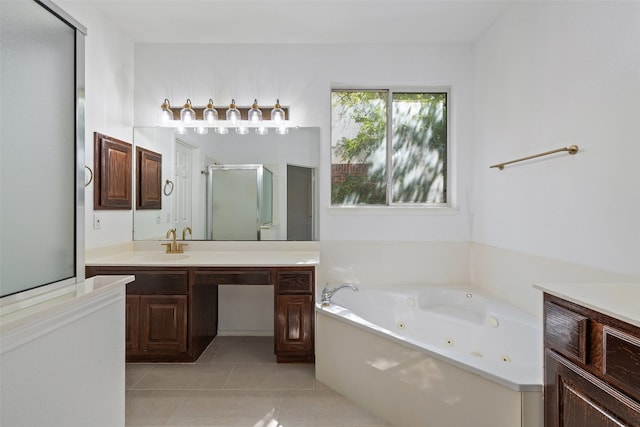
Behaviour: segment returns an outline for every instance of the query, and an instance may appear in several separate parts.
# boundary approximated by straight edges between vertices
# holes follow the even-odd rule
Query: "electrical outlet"
[[[93,229],[101,229],[102,221],[101,215],[95,214],[93,216]]]

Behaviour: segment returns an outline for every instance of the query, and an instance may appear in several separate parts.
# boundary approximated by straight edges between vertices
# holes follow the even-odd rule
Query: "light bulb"
[[[176,134],[178,134],[182,135],[187,134],[187,128],[183,126],[178,126],[175,131]]]
[[[245,135],[249,133],[249,128],[244,126],[241,126],[236,128],[236,133],[241,135]]]
[[[190,99],[187,99],[187,100],[180,112],[180,118],[184,125],[188,125],[192,123],[195,119],[195,112],[192,108]]]
[[[213,103],[212,99],[209,99],[209,103],[208,103],[206,108],[203,111],[203,120],[209,124],[213,124],[214,122],[218,120],[218,113],[213,104]]]
[[[257,99],[254,99],[254,103],[253,103],[251,108],[248,112],[248,120],[251,125],[258,125],[262,120],[262,113],[258,106]]]
[[[169,121],[173,120],[173,113],[171,109],[170,110],[170,105],[169,101],[166,97],[161,105],[160,120],[160,124],[164,125],[168,124]]]
[[[288,133],[288,128],[284,126],[281,126],[276,128],[276,134],[281,135],[289,134]]]
[[[260,126],[256,128],[256,134],[261,135],[267,135],[268,133],[268,128],[263,126]]]
[[[203,126],[198,126],[200,127],[195,128],[195,132],[198,134],[203,135],[208,134],[208,128]]]
[[[273,110],[271,112],[271,121],[275,124],[280,124],[285,121],[285,113],[283,109],[282,109],[278,98],[277,101],[275,105]]]
[[[237,108],[235,103],[235,99],[232,99],[232,102],[226,112],[226,119],[232,124],[237,124],[240,120],[240,112]]]
[[[214,129],[215,133],[219,134],[224,135],[229,133],[229,129],[227,127],[221,126]]]

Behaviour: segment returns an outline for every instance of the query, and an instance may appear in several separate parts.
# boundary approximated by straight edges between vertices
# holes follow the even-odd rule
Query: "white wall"
[[[118,28],[117,24],[105,17],[89,2],[68,1],[64,0],[55,2],[87,28],[87,36],[85,40],[86,88],[85,115],[85,164],[94,170],[93,143],[93,133],[98,132],[131,143],[133,142],[133,43],[129,37]],[[93,230],[93,183],[85,188],[85,247],[89,249],[132,241],[132,211],[97,211],[102,220],[101,230]]]
[[[166,96],[177,107],[190,98],[194,105],[203,105],[211,96],[219,107],[228,104],[233,97],[240,106],[250,104],[255,97],[263,107],[271,107],[277,98],[291,109],[290,118],[299,125],[320,127],[321,151],[320,186],[320,240],[363,240],[468,241],[470,237],[467,200],[470,175],[472,139],[472,50],[468,45],[300,45],[137,44],[135,48],[135,126],[157,126],[160,105]],[[330,90],[332,86],[375,87],[404,86],[412,87],[451,86],[451,155],[454,167],[452,195],[458,210],[446,215],[430,215],[393,211],[381,215],[357,210],[347,214],[330,209]]]
[[[27,320],[21,319],[15,321],[3,336],[0,370],[0,394],[1,400],[0,425],[9,427],[26,426],[78,427],[93,426],[111,427],[125,425],[125,316],[124,287],[83,298],[79,297],[61,309],[64,302],[49,309],[40,309]]]
[[[638,125],[640,114],[640,2],[514,2],[496,21],[474,46],[474,115],[473,242],[604,270],[640,277],[640,167],[640,133]],[[502,172],[488,167],[492,164],[564,146],[577,143],[581,151],[573,157],[566,154],[506,167]]]

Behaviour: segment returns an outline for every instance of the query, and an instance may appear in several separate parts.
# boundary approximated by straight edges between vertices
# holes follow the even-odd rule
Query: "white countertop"
[[[179,254],[165,253],[165,248],[160,244],[165,242],[136,242],[132,245],[119,247],[109,250],[87,251],[84,263],[88,266],[185,266],[278,266],[319,265],[319,250],[317,250],[317,242],[293,242],[289,245],[284,242],[256,242],[251,243],[233,242],[210,242],[188,241],[188,246]]]
[[[56,310],[62,310],[75,303],[85,301],[115,289],[122,288],[127,284],[134,281],[135,277],[131,275],[111,275],[107,276],[96,276],[79,283],[70,285],[45,293],[10,304],[3,306],[0,311],[0,331],[5,333],[10,329],[18,327],[23,323],[31,321],[35,317],[40,317]]]
[[[640,283],[543,283],[541,284],[534,284],[534,287],[545,292],[609,316],[627,322],[640,328]]]
[[[165,266],[281,266],[304,265],[317,265],[319,260],[318,252],[251,252],[237,251],[233,252],[225,251],[186,251],[180,254],[167,254],[160,251],[129,251],[118,254],[99,258],[86,259],[84,263],[88,266],[156,266],[160,265]]]
[[[133,281],[135,277],[131,275],[121,276],[98,276],[87,279],[83,282],[57,287],[1,306],[0,315],[0,353],[5,353],[65,325],[75,321],[114,303],[124,303],[125,291],[125,285]]]

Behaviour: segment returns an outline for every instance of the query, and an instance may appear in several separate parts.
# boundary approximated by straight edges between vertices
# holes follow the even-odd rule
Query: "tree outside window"
[[[331,200],[333,205],[446,205],[447,171],[447,92],[418,92],[382,90],[333,90],[332,95],[332,174]]]

